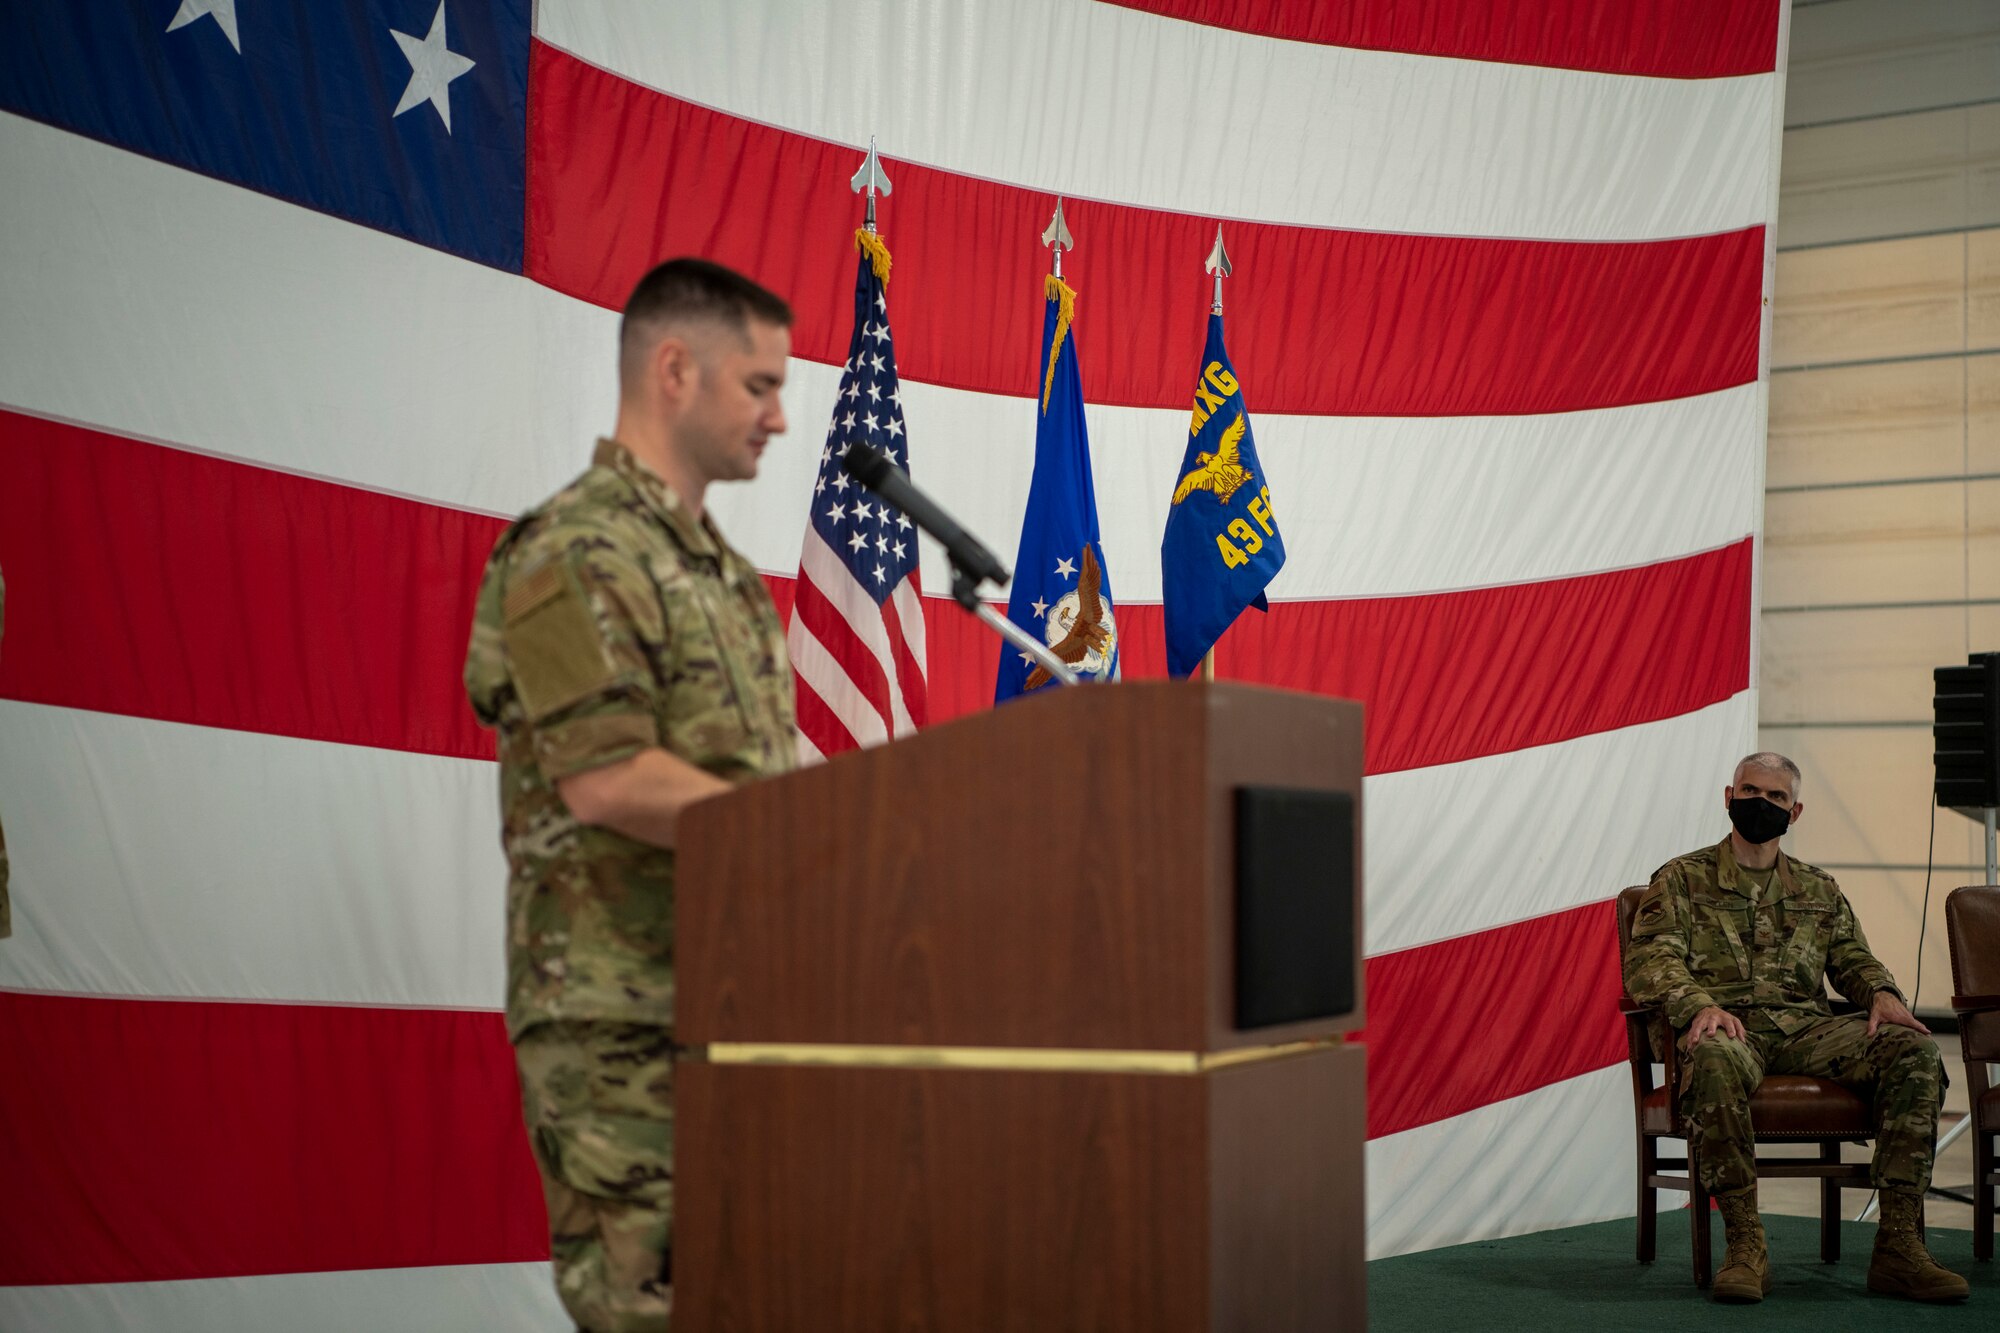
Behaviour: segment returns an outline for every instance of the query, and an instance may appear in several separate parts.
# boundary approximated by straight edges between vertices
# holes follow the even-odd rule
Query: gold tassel
[[[857,250],[868,255],[877,278],[886,285],[890,277],[891,257],[885,243],[878,234],[868,232],[864,227],[855,231],[855,239]]]
[[[1042,412],[1046,414],[1057,360],[1065,337],[1073,321],[1076,292],[1059,278],[1051,274],[1045,279],[1045,298],[1059,302],[1057,322],[1051,344],[1042,399]]]

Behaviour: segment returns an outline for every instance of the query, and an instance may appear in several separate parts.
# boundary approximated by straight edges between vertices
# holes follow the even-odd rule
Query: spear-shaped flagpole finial
[[[1062,276],[1062,251],[1074,248],[1074,239],[1066,225],[1063,212],[1062,201],[1059,196],[1053,217],[1048,227],[1041,235],[1042,243],[1053,250],[1053,275],[1059,280]]]
[[[1215,277],[1212,314],[1223,314],[1222,279],[1232,273],[1232,266],[1224,245],[1221,227],[1218,223],[1215,243],[1205,261],[1204,269]]]
[[[870,146],[867,156],[859,170],[851,180],[852,189],[857,193],[865,191],[867,198],[865,229],[871,234],[876,232],[876,199],[878,191],[881,196],[889,196],[892,192],[892,185],[882,167],[877,151],[875,137],[871,135]]]

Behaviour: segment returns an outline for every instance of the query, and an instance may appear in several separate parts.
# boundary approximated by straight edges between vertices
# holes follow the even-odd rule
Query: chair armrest
[[[1982,1012],[1990,1010],[2000,1010],[2000,994],[1994,995],[1954,995],[1950,1002],[1953,1010],[1960,1014]]]
[[[1629,994],[1621,993],[1619,1000],[1619,1012],[1628,1017],[1645,1016],[1655,1012],[1655,1006],[1642,1005],[1631,998]]]

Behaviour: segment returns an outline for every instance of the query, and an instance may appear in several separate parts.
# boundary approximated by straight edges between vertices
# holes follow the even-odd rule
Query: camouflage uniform
[[[578,1325],[591,1330],[658,1330],[667,1327],[671,1202],[674,853],[574,820],[555,789],[555,780],[628,758],[654,745],[735,783],[785,771],[795,760],[793,683],[781,623],[758,572],[727,545],[709,519],[695,520],[669,486],[614,441],[602,440],[587,473],[503,533],[489,561],[477,605],[464,677],[475,712],[498,732],[504,845],[509,859],[507,1020],[522,1081],[524,1114],[545,1186],[559,1293]]]
[[[1865,1015],[1832,1016],[1824,982],[1865,1011],[1878,991],[1900,995],[1888,970],[1873,956],[1845,897],[1830,874],[1780,853],[1768,889],[1761,889],[1737,863],[1730,839],[1717,845],[1676,858],[1657,870],[1636,912],[1624,972],[1627,991],[1638,1003],[1660,1007],[1676,1035],[1684,1031],[1701,1009],[1716,1005],[1740,1019],[1747,1032],[1743,1042],[1719,1033],[1701,1042],[1682,1062],[1681,1108],[1695,1128],[1695,1154],[1703,1187],[1718,1194],[1755,1184],[1749,1099],[1764,1074],[1800,1074],[1834,1079],[1872,1102],[1877,1130],[1871,1177],[1878,1188],[1928,1188],[1944,1072],[1936,1045],[1909,1028],[1883,1024],[1870,1039]]]

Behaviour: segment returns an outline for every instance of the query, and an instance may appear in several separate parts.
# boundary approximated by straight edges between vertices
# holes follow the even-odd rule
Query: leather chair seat
[[[1769,1075],[1762,1081],[1751,1099],[1750,1115],[1758,1139],[1803,1136],[1837,1136],[1870,1137],[1874,1133],[1870,1105],[1842,1086],[1829,1080],[1799,1075]],[[1650,1135],[1674,1134],[1674,1091],[1662,1087],[1645,1096],[1642,1115],[1643,1131]]]

